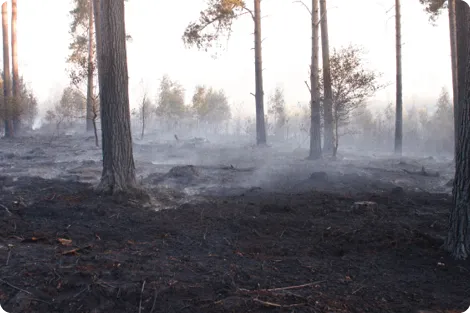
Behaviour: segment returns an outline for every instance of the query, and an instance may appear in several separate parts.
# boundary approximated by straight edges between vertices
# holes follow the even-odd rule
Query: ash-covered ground
[[[257,147],[250,142],[228,137],[220,140],[186,137],[162,137],[149,133],[144,140],[134,139],[134,151],[138,177],[152,198],[152,206],[143,206],[137,201],[98,196],[91,189],[101,175],[101,149],[94,146],[94,138],[80,135],[54,137],[36,134],[28,137],[0,141],[0,216],[0,303],[7,312],[340,312],[417,312],[422,309],[437,312],[463,312],[470,304],[469,292],[470,270],[468,262],[454,262],[440,249],[446,234],[447,218],[451,203],[452,158],[433,156],[395,158],[388,154],[377,155],[345,149],[337,160],[308,161],[308,150],[275,143],[267,147]],[[367,206],[354,204],[361,201],[374,202]]]

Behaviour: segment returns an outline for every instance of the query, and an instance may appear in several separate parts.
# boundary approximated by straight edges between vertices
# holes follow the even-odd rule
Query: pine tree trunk
[[[133,150],[131,133],[129,101],[125,22],[124,5],[124,0],[100,0],[100,9],[99,27],[101,40],[97,42],[98,50],[98,59],[102,134],[103,168],[101,181],[98,187],[99,192],[114,193],[133,191],[136,186],[135,166],[133,156]]]
[[[456,35],[458,74],[457,80],[458,84],[458,104],[456,108],[458,108],[456,126],[456,133],[458,140],[455,151],[455,176],[453,189],[454,205],[450,213],[449,220],[449,229],[447,238],[444,246],[452,255],[455,259],[466,259],[470,253],[470,160],[468,156],[470,155],[470,78],[467,74],[470,70],[470,9],[467,3],[461,0],[456,0]]]
[[[312,53],[311,58],[310,81],[310,85],[311,99],[310,103],[311,109],[310,142],[309,159],[319,159],[322,157],[321,142],[321,130],[320,107],[319,77],[319,61],[318,57],[319,53],[319,7],[318,0],[312,0]]]
[[[3,55],[4,77],[4,97],[5,119],[5,137],[14,137],[14,131],[12,119],[13,111],[12,113],[11,99],[12,93],[11,84],[10,61],[9,47],[8,16],[8,2],[4,2],[2,5],[2,23],[3,45]]]
[[[323,74],[324,96],[323,102],[324,118],[324,152],[329,153],[333,153],[334,143],[333,116],[333,112],[332,108],[333,102],[333,96],[331,79],[330,66],[329,41],[327,15],[326,0],[320,0],[321,32],[322,53],[323,67]]]
[[[451,49],[451,56],[452,76],[453,96],[454,118],[454,152],[457,145],[456,127],[457,129],[456,123],[457,119],[456,114],[458,111],[458,84],[457,80],[458,72],[457,67],[458,69],[456,50],[457,49],[456,44],[456,13],[455,8],[456,10],[456,5],[455,0],[448,0],[449,27]]]
[[[93,119],[93,108],[94,86],[94,61],[95,57],[94,52],[94,19],[93,0],[89,0],[89,26],[88,49],[87,88],[86,121],[86,131],[92,131],[94,123],[92,119]]]
[[[402,78],[402,61],[401,28],[401,7],[400,0],[395,0],[395,6],[396,40],[396,110],[395,133],[395,154],[402,156],[403,128],[403,119],[402,121],[403,113]]]
[[[95,33],[96,51],[96,55],[99,56],[100,54],[100,48],[98,43],[102,42],[101,41],[100,19],[100,0],[93,0],[93,11],[94,19]],[[97,61],[97,65],[98,77],[99,75],[99,69],[100,71],[99,62],[99,58],[98,56],[96,60]]]
[[[12,110],[13,116],[12,120],[14,132],[16,135],[19,131],[21,126],[20,123],[21,108],[20,105],[20,87],[18,63],[17,37],[17,0],[12,0],[11,32],[11,42],[12,64],[12,88],[13,93],[12,104]]]
[[[267,141],[266,136],[266,131],[264,109],[264,93],[263,89],[262,64],[261,20],[260,4],[260,0],[254,0],[254,20],[255,28],[254,26],[255,48],[255,85],[256,93],[255,91],[256,111],[256,128],[257,144],[259,145],[266,144]]]

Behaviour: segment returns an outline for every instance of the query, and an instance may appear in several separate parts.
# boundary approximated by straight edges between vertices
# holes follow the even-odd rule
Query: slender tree
[[[456,0],[448,0],[449,29],[451,49],[451,55],[452,77],[452,83],[454,114],[454,147],[458,146],[457,145],[457,138],[455,131],[455,122],[457,121],[458,103],[458,66],[457,61],[458,63],[456,52],[457,54],[456,29]]]
[[[333,106],[332,101],[333,95],[331,78],[330,65],[329,37],[328,30],[327,11],[326,0],[320,0],[321,29],[322,58],[323,64],[323,100],[324,122],[324,151],[327,153],[333,153],[334,147]]]
[[[17,0],[11,0],[12,11],[11,22],[11,43],[12,65],[12,86],[13,96],[12,100],[13,108],[13,124],[14,132],[18,133],[20,126],[20,117],[21,113],[20,100],[20,79],[18,65],[18,59],[17,36]]]
[[[266,132],[264,108],[264,99],[262,67],[261,13],[260,4],[261,0],[254,0],[254,10],[249,9],[244,0],[208,0],[208,7],[200,13],[199,21],[190,23],[183,34],[183,40],[187,46],[195,46],[200,49],[208,49],[219,39],[221,35],[231,33],[233,21],[246,14],[250,15],[254,23],[255,61],[255,87],[256,115],[256,132],[257,144],[261,145],[266,144]],[[213,32],[206,32],[211,25],[213,28]]]
[[[97,189],[102,192],[109,193],[115,193],[133,191],[136,187],[135,165],[134,163],[130,119],[126,41],[124,0],[101,0],[99,8],[99,24],[100,38],[97,42],[98,59],[102,134],[103,168],[101,181]]]
[[[435,21],[440,14],[442,10],[446,9],[446,2],[447,6],[449,25],[450,45],[451,56],[452,76],[452,83],[454,114],[454,146],[456,147],[458,143],[458,136],[456,135],[457,123],[457,117],[456,115],[459,110],[457,107],[459,98],[458,91],[458,68],[456,34],[456,0],[419,0],[425,7],[426,11],[430,14],[431,21]]]
[[[95,117],[94,116],[95,107],[94,90],[95,60],[94,45],[95,47],[94,26],[93,1],[89,0],[88,25],[88,56],[87,79],[87,93],[86,116],[86,130],[91,132],[94,128],[93,122]]]
[[[402,83],[402,56],[401,33],[401,5],[400,0],[395,0],[395,16],[396,38],[396,106],[395,129],[395,152],[398,156],[402,154],[403,130],[403,106]]]
[[[5,121],[5,137],[13,137],[14,135],[13,121],[12,118],[13,112],[11,103],[12,89],[11,84],[10,61],[9,43],[8,6],[8,2],[4,2],[2,5],[2,22],[3,44],[3,57],[4,77],[4,81],[3,85],[4,89],[3,93],[4,95]]]
[[[310,80],[310,92],[311,96],[310,103],[311,108],[310,142],[309,159],[319,159],[322,157],[321,138],[321,129],[320,106],[319,72],[319,21],[319,5],[318,0],[312,0],[311,22],[312,32],[312,52],[311,57]]]
[[[264,112],[264,99],[262,67],[262,54],[261,19],[261,15],[260,4],[261,0],[254,0],[254,26],[255,64],[255,83],[256,113],[256,123],[257,145],[266,144],[267,141],[266,136],[265,115]]]
[[[470,78],[467,71],[470,67],[470,8],[466,2],[461,0],[456,0],[456,34],[458,74],[457,80],[458,84],[458,105],[455,109],[459,111],[454,115],[457,119],[455,132],[458,138],[457,144],[455,150],[455,176],[453,190],[454,206],[451,210],[449,217],[449,228],[447,237],[444,246],[452,255],[455,259],[467,259],[470,253],[470,183],[470,160],[468,157],[470,154]]]

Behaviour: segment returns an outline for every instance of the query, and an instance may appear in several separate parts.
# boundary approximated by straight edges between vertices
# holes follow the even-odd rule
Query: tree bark
[[[261,23],[260,0],[254,0],[254,25],[255,63],[255,85],[256,93],[255,91],[256,111],[256,128],[257,144],[259,145],[266,144],[267,141],[266,136],[266,131],[264,109],[264,99],[262,67],[262,51],[261,28]]]
[[[100,54],[100,49],[99,44],[101,41],[100,17],[100,0],[92,0],[93,2],[93,10],[94,20],[95,32],[96,52],[97,56],[101,55]],[[100,69],[99,64],[99,57],[97,57],[97,66],[98,76],[99,78],[99,73]]]
[[[396,110],[395,133],[395,154],[402,156],[403,130],[403,107],[402,84],[402,61],[401,28],[401,5],[400,0],[395,0],[395,9],[396,43]]]
[[[328,28],[327,13],[326,0],[320,0],[321,32],[322,55],[323,67],[323,74],[324,96],[323,102],[324,118],[324,151],[327,153],[333,153],[334,145],[333,115],[333,111],[332,107],[333,97],[330,67],[329,41]]]
[[[13,112],[12,120],[14,132],[15,134],[19,132],[21,126],[20,123],[21,108],[20,105],[20,82],[18,64],[17,36],[17,0],[12,0],[11,5],[12,5],[11,28],[11,42],[12,64],[12,88],[13,93],[12,104],[12,114]]]
[[[14,137],[14,128],[13,128],[11,98],[12,94],[11,85],[10,60],[9,48],[8,17],[8,3],[4,2],[2,5],[2,23],[3,45],[3,56],[4,78],[3,90],[4,96],[5,122],[5,137]]]
[[[94,57],[95,59],[94,50],[94,17],[93,0],[89,0],[89,23],[88,36],[89,34],[88,43],[88,52],[87,83],[86,116],[86,131],[92,131],[94,123],[93,120],[93,108],[94,86]]]
[[[457,119],[456,124],[456,134],[458,139],[455,151],[455,176],[453,190],[454,205],[449,216],[449,231],[444,246],[452,255],[456,259],[466,259],[469,255],[470,249],[470,160],[468,157],[470,154],[470,77],[468,74],[470,70],[470,9],[467,3],[461,0],[456,0],[456,38],[458,73],[457,81],[458,85],[458,102],[456,115]]]
[[[131,133],[128,84],[128,77],[124,5],[124,0],[100,0],[100,41],[97,42],[99,74],[100,98],[102,134],[103,166],[102,178],[97,190],[107,193],[116,193],[132,191],[136,188],[135,168]]]
[[[318,57],[319,53],[319,5],[318,0],[312,0],[312,43],[311,67],[310,72],[310,87],[311,99],[310,103],[311,109],[310,143],[309,159],[319,159],[322,157],[321,140],[321,130],[320,107],[319,77],[319,61]]]
[[[457,79],[458,73],[458,69],[456,50],[457,50],[456,41],[456,4],[455,0],[448,0],[449,27],[450,38],[451,50],[450,48],[451,54],[452,78],[452,82],[454,115],[454,152],[457,145],[456,127],[457,128],[456,124],[457,118],[456,114],[458,111],[458,84]],[[455,158],[455,152],[454,155]]]

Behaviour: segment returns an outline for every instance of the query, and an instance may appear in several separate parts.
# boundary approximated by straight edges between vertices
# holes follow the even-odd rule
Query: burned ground
[[[446,234],[447,215],[452,204],[446,183],[451,175],[448,163],[428,159],[371,159],[367,162],[351,160],[310,162],[300,158],[290,161],[280,155],[269,157],[270,168],[261,166],[267,159],[255,157],[235,158],[228,148],[163,147],[152,144],[136,145],[136,161],[141,179],[153,199],[153,207],[142,206],[137,200],[95,196],[91,185],[99,174],[99,150],[81,146],[70,140],[47,146],[40,140],[24,140],[21,144],[2,140],[0,195],[0,303],[7,312],[328,312],[417,312],[422,309],[437,312],[463,312],[469,305],[470,268],[467,262],[454,262],[440,247]],[[358,201],[373,201],[378,207],[354,209],[352,205]],[[430,172],[439,171],[439,176],[423,176],[418,173],[424,163]],[[253,154],[265,155],[268,147],[261,151],[245,149]],[[207,156],[215,154],[220,157],[215,161]],[[168,160],[168,152],[174,155],[171,164]],[[281,167],[282,162],[289,165],[289,171]],[[191,163],[193,167],[174,167]],[[186,155],[186,162],[176,160]]]

